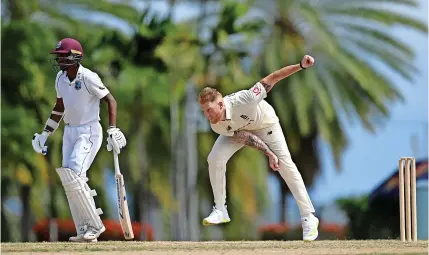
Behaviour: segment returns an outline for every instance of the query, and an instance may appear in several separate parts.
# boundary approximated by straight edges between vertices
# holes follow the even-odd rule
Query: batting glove
[[[126,139],[124,135],[119,128],[113,127],[109,127],[107,130],[108,135],[107,140],[107,150],[110,151],[115,150],[115,151],[118,155],[123,147],[124,148],[126,145]]]
[[[46,141],[50,133],[46,131],[43,131],[41,134],[35,133],[32,140],[32,145],[34,150],[38,153],[45,155],[47,154],[47,146],[45,146]]]

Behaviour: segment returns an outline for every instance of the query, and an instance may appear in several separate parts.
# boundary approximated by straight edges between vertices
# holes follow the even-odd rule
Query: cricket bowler
[[[304,241],[312,241],[317,238],[319,221],[313,214],[315,211],[306,189],[301,175],[292,159],[278,118],[272,106],[264,100],[277,82],[303,69],[310,67],[314,64],[314,58],[306,54],[299,64],[289,65],[270,74],[258,82],[248,90],[242,90],[224,97],[214,88],[206,87],[199,93],[199,103],[214,132],[220,134],[208,156],[208,164],[210,180],[214,197],[215,205],[210,215],[203,220],[203,225],[212,225],[230,222],[226,204],[226,165],[231,156],[245,145],[262,151],[268,158],[270,166],[273,170],[278,171],[290,189],[298,205],[302,224]]]
[[[116,101],[97,74],[86,68],[81,63],[84,53],[81,45],[76,39],[66,38],[57,43],[56,49],[52,51],[54,67],[61,70],[56,74],[55,87],[57,97],[56,102],[49,119],[48,119],[42,132],[33,136],[32,145],[35,151],[44,155],[48,152],[45,144],[48,138],[59,126],[59,122],[63,119],[65,124],[62,146],[62,167],[56,170],[60,178],[66,194],[72,216],[76,229],[77,235],[68,239],[73,242],[97,242],[97,238],[106,230],[100,217],[102,210],[96,207],[93,196],[97,196],[95,190],[91,190],[88,184],[87,172],[102,145],[103,131],[100,124],[99,107],[101,99],[108,104],[109,124],[107,131],[107,151],[115,150],[119,154],[121,149],[126,146],[126,139],[120,129],[116,127],[116,118],[117,106]]]

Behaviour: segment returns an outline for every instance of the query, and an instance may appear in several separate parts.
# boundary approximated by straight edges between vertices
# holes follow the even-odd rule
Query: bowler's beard
[[[210,121],[212,124],[216,124],[222,121],[223,120],[224,112],[222,111],[221,113],[217,115],[215,119],[212,121],[214,122]]]

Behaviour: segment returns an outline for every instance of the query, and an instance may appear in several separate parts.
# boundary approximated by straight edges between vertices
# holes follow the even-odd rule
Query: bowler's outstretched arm
[[[260,80],[261,83],[264,87],[267,93],[272,89],[277,82],[288,77],[289,76],[301,70],[311,66],[314,64],[314,58],[308,55],[305,55],[299,64],[290,65],[282,68],[273,72],[267,76]]]

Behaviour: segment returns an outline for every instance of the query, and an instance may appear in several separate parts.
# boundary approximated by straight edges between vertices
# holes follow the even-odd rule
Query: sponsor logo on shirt
[[[76,81],[75,84],[75,88],[76,90],[80,90],[81,88],[81,82],[80,81]]]
[[[253,86],[252,92],[257,96],[261,93],[261,89],[260,88],[255,86],[254,88]]]
[[[248,120],[249,118],[249,117],[245,115],[241,115],[240,117],[245,120]]]

